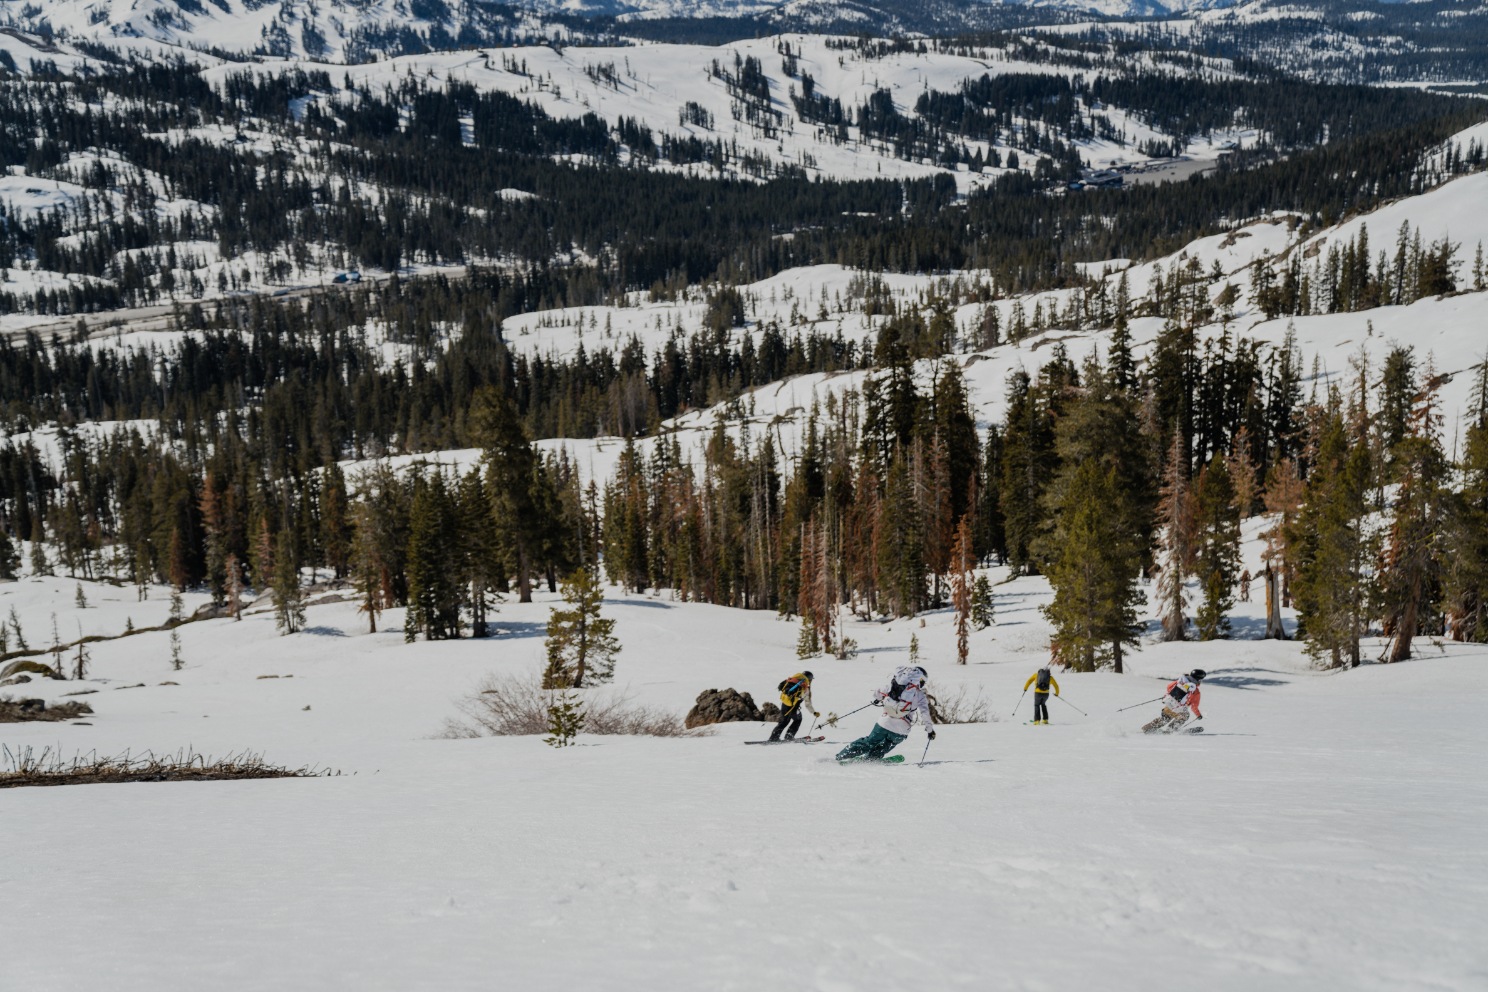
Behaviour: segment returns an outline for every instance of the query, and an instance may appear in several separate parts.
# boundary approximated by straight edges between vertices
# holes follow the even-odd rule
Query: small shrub
[[[447,722],[444,736],[454,738],[544,735],[552,734],[552,714],[550,693],[542,688],[540,677],[488,676],[475,694],[459,701],[457,707],[465,719]],[[677,714],[633,704],[624,696],[587,697],[583,704],[583,733],[599,735],[638,735],[662,737],[698,736],[701,732],[687,729]]]
[[[13,752],[6,746],[0,753],[0,788],[105,783],[246,779],[332,776],[340,773],[306,767],[292,769],[267,763],[260,754],[247,751],[215,759],[188,749],[173,754],[159,755],[149,752],[140,758],[127,753],[117,757],[76,756],[70,760],[64,759],[58,750],[47,748],[38,753],[28,747]]]
[[[977,688],[974,695],[966,685],[959,685],[949,694],[939,697],[927,693],[933,719],[936,724],[961,724],[989,722],[990,707],[984,696],[981,688]]]

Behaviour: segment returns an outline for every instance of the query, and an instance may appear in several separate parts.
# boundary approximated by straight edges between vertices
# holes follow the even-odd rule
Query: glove
[[[876,697],[871,703],[871,705],[881,707],[883,703],[882,699]]]
[[[813,711],[813,717],[816,718],[820,718],[821,714],[819,712]]]
[[[928,731],[928,739],[932,741],[936,739],[936,732],[933,730]]]

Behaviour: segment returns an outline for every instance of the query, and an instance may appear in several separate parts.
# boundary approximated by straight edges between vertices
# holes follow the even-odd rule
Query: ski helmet
[[[1189,677],[1196,682],[1202,681],[1206,676],[1206,672],[1201,669],[1195,669],[1189,673]]]
[[[808,671],[803,671],[802,674],[808,682],[813,680],[814,676],[812,672]]]

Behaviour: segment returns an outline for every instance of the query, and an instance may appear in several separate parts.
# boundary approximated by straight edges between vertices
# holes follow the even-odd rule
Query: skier
[[[809,671],[804,671],[788,677],[777,686],[781,694],[782,714],[769,739],[773,741],[780,741],[784,731],[784,740],[793,740],[803,720],[805,710],[812,712],[815,718],[821,715],[812,708],[810,687],[814,675]]]
[[[1199,709],[1200,697],[1199,685],[1207,675],[1202,669],[1197,669],[1170,682],[1163,700],[1163,710],[1159,717],[1142,727],[1144,733],[1176,731],[1188,722],[1191,713],[1194,718],[1203,719]]]
[[[928,738],[933,741],[936,736],[928,700],[923,688],[927,676],[923,667],[899,667],[886,690],[875,690],[873,704],[883,707],[883,714],[868,735],[852,742],[836,755],[838,762],[884,760],[890,751],[906,739],[917,713],[926,730]]]
[[[1060,689],[1057,681],[1053,679],[1048,667],[1042,667],[1025,682],[1024,693],[1028,690],[1030,686],[1034,686],[1034,725],[1045,725],[1049,724],[1048,715],[1047,700],[1051,685],[1055,695],[1060,695]]]

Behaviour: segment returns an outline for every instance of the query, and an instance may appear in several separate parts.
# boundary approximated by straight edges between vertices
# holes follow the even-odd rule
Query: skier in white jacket
[[[899,668],[886,689],[875,691],[874,705],[882,706],[883,712],[878,722],[867,736],[854,741],[837,754],[836,759],[843,762],[883,760],[892,750],[906,739],[917,716],[925,728],[929,739],[934,740],[936,736],[928,699],[923,687],[927,675],[922,667],[915,666]]]

